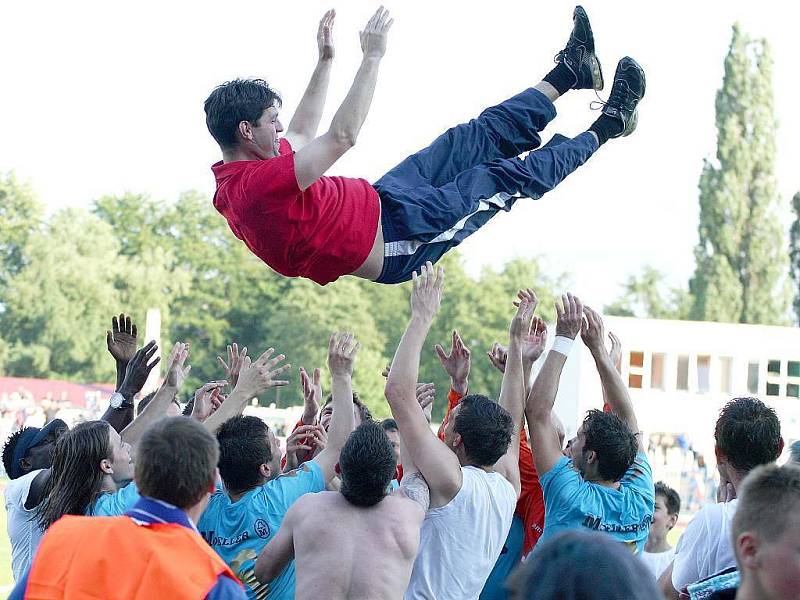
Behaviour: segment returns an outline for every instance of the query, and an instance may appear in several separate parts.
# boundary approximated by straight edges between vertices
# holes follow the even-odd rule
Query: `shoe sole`
[[[629,121],[620,137],[625,137],[634,132],[638,124],[638,103],[644,98],[646,90],[646,78],[644,70],[638,62],[629,56],[627,56],[622,59],[628,63],[625,68],[632,68],[639,72],[642,82],[642,88],[641,95],[637,103],[637,107],[634,111]]]

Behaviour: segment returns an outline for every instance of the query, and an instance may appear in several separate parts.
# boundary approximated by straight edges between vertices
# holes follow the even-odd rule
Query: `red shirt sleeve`
[[[543,532],[545,519],[545,509],[542,489],[536,469],[532,450],[527,441],[526,431],[523,426],[520,436],[519,469],[520,473],[521,491],[515,512],[523,521],[525,529],[524,534],[523,556],[528,554],[538,541]]]
[[[451,412],[458,404],[463,396],[463,395],[450,388],[448,395],[448,406],[443,420],[437,434],[440,440],[444,441],[444,431],[446,426],[449,421],[449,417]]]

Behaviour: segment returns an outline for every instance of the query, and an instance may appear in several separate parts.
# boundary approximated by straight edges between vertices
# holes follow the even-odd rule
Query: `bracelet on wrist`
[[[568,356],[572,347],[574,344],[574,340],[568,337],[558,335],[560,336],[556,336],[551,350],[565,356]]]

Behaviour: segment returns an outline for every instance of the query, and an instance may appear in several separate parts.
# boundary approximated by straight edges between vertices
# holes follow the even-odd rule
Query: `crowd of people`
[[[385,397],[393,418],[377,423],[351,386],[359,344],[351,333],[334,333],[327,344],[331,394],[323,397],[321,369],[299,370],[305,408],[283,451],[266,422],[241,413],[253,397],[289,383],[287,358],[270,348],[255,360],[232,344],[221,377],[196,389],[185,414],[177,414],[175,401],[190,369],[188,344],[176,343],[168,357],[162,385],[147,399],[138,394],[158,360],[154,341],[137,349],[138,340],[126,317],[115,320],[108,348],[119,348],[117,394],[103,417],[69,428],[57,418],[43,427],[24,427],[10,436],[3,449],[3,463],[11,479],[5,493],[15,586],[10,598],[427,598],[431,599],[560,598],[796,598],[800,593],[796,548],[800,535],[800,467],[774,465],[784,446],[776,413],[754,397],[734,398],[724,407],[713,430],[720,481],[719,502],[703,507],[672,549],[666,540],[680,513],[681,497],[664,483],[654,482],[632,404],[617,365],[618,342],[609,350],[602,317],[570,293],[557,300],[555,330],[534,314],[539,300],[531,289],[522,289],[509,305],[508,339],[496,342],[487,354],[498,370],[499,398],[469,388],[471,352],[455,329],[449,349],[436,345],[436,355],[451,381],[446,415],[437,433],[431,427],[432,385],[418,382],[419,361],[444,290],[444,272],[427,263],[413,281],[410,320],[386,373]],[[591,352],[601,379],[603,398],[584,417],[574,438],[568,440],[553,407],[565,360],[581,341]]]

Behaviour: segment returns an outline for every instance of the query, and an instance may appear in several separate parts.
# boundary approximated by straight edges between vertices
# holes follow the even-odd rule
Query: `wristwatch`
[[[128,408],[133,405],[126,400],[125,396],[118,392],[114,392],[110,398],[109,402],[110,406],[114,409],[119,409]]]

